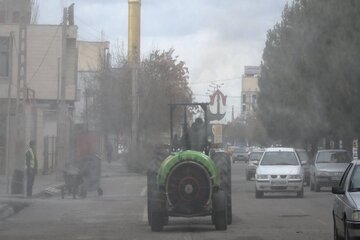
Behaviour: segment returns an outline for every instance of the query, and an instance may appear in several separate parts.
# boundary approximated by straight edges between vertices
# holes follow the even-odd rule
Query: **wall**
[[[27,39],[27,83],[29,88],[35,90],[36,94],[36,99],[41,100],[56,100],[58,97],[58,81],[59,77],[58,62],[62,55],[62,27],[55,25],[29,25],[27,30],[28,34]],[[66,94],[66,101],[76,101],[77,70],[77,58],[76,39],[67,39]],[[17,52],[19,40],[17,25],[0,25],[0,36],[10,36],[10,32],[14,32],[14,45],[12,51],[12,78],[13,86],[12,97],[15,98],[15,93],[17,78],[17,71],[18,61]],[[8,79],[0,79],[0,98],[7,98],[7,93]],[[69,26],[76,30],[77,26]],[[60,73],[60,80],[61,78],[61,71]]]

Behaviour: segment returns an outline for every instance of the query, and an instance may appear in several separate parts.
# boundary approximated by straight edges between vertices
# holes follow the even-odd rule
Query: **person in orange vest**
[[[29,144],[29,147],[27,151],[26,152],[26,174],[27,180],[26,189],[26,193],[27,197],[31,197],[32,195],[32,191],[36,174],[37,174],[37,170],[38,164],[35,152],[36,152],[36,142],[33,140],[31,140]]]

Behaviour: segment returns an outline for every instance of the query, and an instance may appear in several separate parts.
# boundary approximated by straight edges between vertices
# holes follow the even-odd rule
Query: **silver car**
[[[358,239],[360,236],[360,161],[354,161],[349,164],[339,184],[337,187],[333,187],[332,191],[335,195],[333,210],[334,234],[334,239]]]
[[[302,198],[304,196],[303,179],[303,170],[301,166],[300,161],[295,151],[295,149],[291,148],[267,148],[264,153],[257,168],[255,178],[256,182],[255,183],[256,186],[255,193],[256,198],[262,198],[265,192],[296,192],[298,197]]]
[[[313,163],[310,168],[310,190],[318,192],[320,191],[321,187],[328,187],[337,186],[345,170],[352,159],[346,150],[336,149],[338,150],[321,150],[317,152],[315,159]]]

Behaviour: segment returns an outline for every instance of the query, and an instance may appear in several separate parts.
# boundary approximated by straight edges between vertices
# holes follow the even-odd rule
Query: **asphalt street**
[[[297,199],[294,194],[266,195],[264,199],[255,199],[254,182],[245,180],[245,166],[241,163],[233,165],[232,177],[233,181],[233,224],[225,231],[216,231],[211,223],[210,217],[190,219],[170,218],[170,222],[161,233],[152,233],[147,223],[146,200],[146,180],[145,176],[127,173],[121,163],[113,163],[109,166],[106,162],[103,167],[102,186],[105,194],[100,198],[96,193],[92,193],[85,199],[78,199],[54,197],[53,198],[33,200],[29,206],[16,215],[0,223],[0,240],[71,240],[108,240],[112,239],[131,240],[151,239],[172,240],[211,239],[252,240],[304,240],[308,239],[321,240],[327,240],[332,239],[332,223],[331,214],[333,197],[329,190],[318,193],[310,192],[307,186],[304,199]]]

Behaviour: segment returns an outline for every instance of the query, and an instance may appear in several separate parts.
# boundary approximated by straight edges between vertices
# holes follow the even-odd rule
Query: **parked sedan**
[[[291,148],[269,148],[264,151],[255,175],[256,180],[255,185],[256,185],[255,194],[256,198],[260,198],[263,197],[265,192],[296,192],[298,197],[302,198],[304,194],[303,181],[303,170],[301,166],[300,161],[295,151],[295,149]]]
[[[360,161],[353,161],[348,167],[345,172],[340,182],[339,186],[333,187],[332,191],[335,195],[333,210],[334,234],[334,240],[343,239],[358,239],[360,236]]]
[[[320,191],[321,187],[328,187],[337,186],[345,170],[351,161],[351,157],[346,150],[321,150],[317,152],[314,163],[311,165],[310,172],[310,190],[318,192]]]
[[[255,150],[250,153],[248,162],[246,166],[246,180],[249,181],[250,181],[252,177],[255,177],[255,173],[258,165],[259,165],[260,160],[264,152],[264,150]]]

